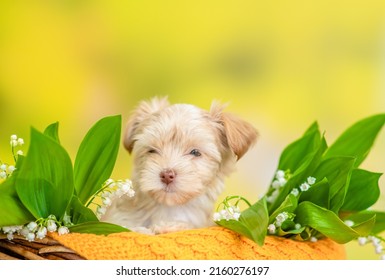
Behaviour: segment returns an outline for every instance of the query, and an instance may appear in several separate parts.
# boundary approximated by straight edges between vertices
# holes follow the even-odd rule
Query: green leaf
[[[32,213],[35,218],[45,218],[52,214],[59,219],[63,216],[68,205],[72,197],[74,187],[72,166],[71,161],[66,151],[56,141],[32,128],[31,131],[31,142],[28,154],[25,158],[17,176],[16,185],[16,190],[19,197],[26,208]]]
[[[54,123],[50,125],[44,130],[44,134],[50,137],[58,143],[60,143],[58,132],[59,127],[59,123],[57,122]]]
[[[318,125],[316,124],[312,124],[302,137],[287,146],[283,151],[280,157],[279,161],[278,170],[290,170],[293,174],[305,161],[306,163],[307,156],[312,154],[319,146],[321,137],[318,129]]]
[[[101,235],[107,235],[112,233],[127,232],[131,232],[128,229],[114,224],[102,222],[86,222],[84,223],[69,227],[70,232],[85,233],[89,233]]]
[[[300,193],[299,202],[308,201],[313,203],[324,208],[329,209],[330,205],[329,196],[330,186],[328,181],[325,177],[324,179],[318,182],[317,182],[313,185],[311,187],[308,191]]]
[[[346,243],[362,235],[363,233],[362,231],[359,233],[345,224],[335,213],[329,210],[316,205],[310,202],[305,201],[299,204],[297,208],[296,215],[296,222],[301,224],[303,226],[308,226],[316,230],[325,236],[330,238],[339,243]],[[366,228],[367,233],[369,233],[371,229]]]
[[[295,223],[291,221],[285,221],[282,225],[282,226],[278,228],[278,230],[277,235],[279,236],[290,237],[294,235],[298,235],[302,233],[305,229],[305,227],[300,227],[302,228],[295,229]]]
[[[345,199],[345,201],[341,209],[343,211],[359,211],[364,210],[370,207],[375,204],[378,199],[380,195],[380,191],[378,183],[382,173],[375,173],[360,169],[353,170],[350,182]]]
[[[90,129],[80,145],[76,158],[74,166],[75,187],[77,196],[79,197],[81,203],[84,204],[101,188],[103,182],[105,182],[110,176],[114,167],[120,144],[121,116],[113,116],[104,118],[99,121]]]
[[[330,186],[329,191],[329,195],[330,207],[329,209],[337,213],[343,204],[349,183],[355,160],[355,158],[349,157],[331,157],[323,160],[313,175],[316,178],[327,178],[328,182]]]
[[[368,211],[362,211],[351,215],[346,218],[352,221],[356,224],[360,224],[364,221],[371,219],[374,215],[375,219],[375,223],[370,233],[371,236],[372,235],[378,234],[384,231],[385,231],[385,212],[373,211]],[[361,235],[364,236],[369,235],[369,234],[365,234],[367,235]]]
[[[314,172],[321,162],[324,151],[327,149],[327,145],[326,141],[323,136],[319,142],[318,141],[318,146],[314,146],[312,151],[308,154],[304,155],[305,161],[301,165],[294,173],[283,188],[280,190],[278,198],[269,206],[269,214],[276,210],[289,193],[295,188],[299,187],[302,183],[306,181],[308,177],[313,175]]]
[[[368,154],[379,132],[383,126],[385,122],[385,114],[379,114],[364,119],[354,124],[343,133],[329,148],[324,157],[343,156],[351,156],[356,157],[356,161],[354,166],[357,167],[362,163]]]
[[[376,219],[376,215],[372,215],[374,216],[370,217],[364,221],[359,223],[355,223],[352,227],[360,236],[368,236],[372,231],[375,225]]]
[[[0,227],[4,226],[17,225],[21,225],[33,220],[34,220],[33,216],[30,213],[24,206],[21,202],[17,195],[14,184],[15,172],[11,177],[4,181],[0,186]]]
[[[92,210],[83,205],[80,201],[79,198],[74,195],[69,206],[67,210],[67,212],[71,218],[72,223],[77,224],[79,224],[87,222],[96,222],[99,220],[98,219]]]
[[[277,216],[278,215],[283,212],[293,213],[295,210],[298,204],[298,200],[297,199],[293,194],[289,194],[283,202],[270,216],[269,220],[269,224],[273,223],[275,219]]]
[[[266,202],[265,197],[242,212],[242,213],[238,221],[234,220],[228,220],[230,221],[222,220],[217,222],[217,224],[232,230],[238,233],[247,237],[255,242],[261,246],[264,244],[264,240],[266,235],[269,218],[267,210]]]

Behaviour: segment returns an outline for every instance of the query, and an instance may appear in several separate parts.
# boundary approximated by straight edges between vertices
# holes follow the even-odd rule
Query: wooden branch
[[[19,259],[8,255],[4,253],[0,252],[0,260],[19,260]]]
[[[44,260],[48,259],[53,260],[84,260],[84,258],[80,256],[74,251],[62,245],[54,239],[47,237],[43,239],[37,239],[32,242],[27,241],[25,237],[18,235],[14,235],[14,240],[8,240],[6,235],[2,234],[0,236],[0,259],[31,259]],[[1,248],[3,248],[7,251],[2,251]],[[11,252],[11,255],[6,254]],[[13,254],[16,258],[12,256]]]
[[[27,259],[34,260],[44,260],[46,259],[35,254],[30,251],[23,248],[19,245],[5,241],[0,241],[0,247],[4,248],[17,254]]]
[[[47,246],[40,249],[38,250],[39,254],[54,253],[71,253],[75,254],[77,253],[67,247],[61,246]]]

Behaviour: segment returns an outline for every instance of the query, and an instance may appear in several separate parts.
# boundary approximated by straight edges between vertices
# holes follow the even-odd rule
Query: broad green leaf
[[[281,154],[279,161],[278,169],[283,170],[290,170],[293,174],[306,160],[307,156],[313,153],[315,149],[319,146],[321,137],[318,129],[318,125],[313,124],[302,137],[290,144],[285,148]]]
[[[303,135],[311,134],[315,132],[317,132],[315,133],[319,132],[319,127],[318,122],[313,122],[315,123],[312,123],[308,129],[307,129]]]
[[[368,236],[372,231],[375,225],[376,219],[376,215],[373,215],[373,216],[364,221],[359,223],[355,223],[353,227],[352,225],[352,229],[356,231],[360,236]]]
[[[350,182],[345,199],[345,201],[341,209],[343,211],[359,211],[364,210],[370,207],[375,204],[378,199],[380,195],[380,191],[378,183],[381,173],[375,173],[360,169],[353,170]]]
[[[373,235],[378,234],[384,231],[385,231],[385,212],[373,211],[368,211],[370,210],[366,211],[362,211],[351,215],[346,218],[350,220],[351,220],[356,224],[360,224],[364,221],[368,220],[375,216],[375,223],[369,235]]]
[[[298,200],[297,199],[293,194],[289,194],[280,206],[270,215],[269,220],[269,224],[273,223],[273,222],[277,216],[278,215],[283,212],[293,213],[295,210],[298,204]]]
[[[299,202],[308,201],[313,203],[324,208],[329,209],[330,204],[329,197],[330,186],[328,181],[325,177],[324,179],[318,182],[311,186],[311,188],[307,191],[301,193],[299,198]]]
[[[309,176],[313,176],[314,172],[321,162],[324,151],[327,149],[327,144],[324,137],[322,137],[318,144],[318,146],[314,146],[314,150],[312,150],[308,155],[303,155],[306,159],[298,169],[294,173],[283,188],[281,189],[278,197],[269,207],[269,213],[274,212],[280,205],[284,200],[289,193],[295,188],[299,187],[302,183],[306,181]]]
[[[278,227],[277,235],[279,236],[290,237],[294,235],[298,235],[302,233],[305,229],[305,227],[302,227],[298,229],[295,229],[295,223],[291,221],[285,221],[279,229]]]
[[[16,190],[19,197],[26,208],[32,213],[35,218],[45,218],[52,214],[59,219],[63,216],[68,205],[72,197],[74,187],[72,167],[71,161],[66,151],[56,141],[32,128],[31,131],[31,142],[28,154],[25,158],[17,176],[16,185]]]
[[[107,235],[112,233],[125,232],[131,232],[128,229],[114,224],[102,222],[86,222],[84,223],[69,227],[70,232],[85,233],[89,233],[101,235]]]
[[[255,242],[257,242],[254,238],[252,233],[248,227],[239,220],[219,220],[221,221],[216,221],[217,224],[225,228],[227,228],[235,232],[252,240]]]
[[[264,197],[244,211],[242,213],[240,220],[247,228],[249,228],[254,241],[261,246],[264,244],[264,240],[266,235],[268,223],[269,218],[267,208],[265,197]]]
[[[103,182],[107,180],[110,176],[114,167],[120,144],[121,120],[121,116],[111,116],[100,120],[88,131],[79,148],[74,165],[74,173],[76,194],[79,198],[81,203],[84,204],[101,188]]]
[[[323,235],[332,239],[338,243],[346,243],[360,236],[363,232],[359,233],[348,226],[333,212],[327,209],[318,206],[310,202],[305,201],[299,204],[297,208],[296,215],[296,222],[301,224],[303,226],[308,226],[318,231],[323,234]]]
[[[58,143],[60,143],[58,132],[59,127],[59,123],[57,122],[54,123],[50,125],[44,130],[44,134],[50,137]]]
[[[331,157],[323,160],[317,169],[312,176],[316,178],[326,178],[330,186],[329,191],[330,210],[337,212],[343,204],[349,183],[355,160],[355,158],[349,157]]]
[[[242,213],[238,221],[234,220],[225,221],[225,220],[218,221],[217,224],[234,231],[249,238],[261,246],[263,245],[267,230],[268,222],[269,219],[267,209],[265,197],[260,200],[254,204],[244,211]]]
[[[324,157],[345,156],[351,156],[356,157],[356,161],[354,166],[357,167],[362,163],[368,154],[379,132],[383,126],[385,122],[385,114],[379,114],[364,119],[354,124],[345,131],[329,148]]]
[[[3,226],[17,225],[21,225],[30,221],[34,220],[34,218],[21,202],[17,195],[14,184],[15,174],[13,174],[10,178],[3,182],[0,186],[0,228]]]
[[[87,222],[96,222],[99,220],[98,219],[94,213],[90,208],[88,208],[81,203],[78,197],[74,196],[73,197],[67,211],[71,217],[71,221],[75,224],[79,224]]]

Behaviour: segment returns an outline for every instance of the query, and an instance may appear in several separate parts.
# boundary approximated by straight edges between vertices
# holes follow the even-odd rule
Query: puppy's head
[[[132,178],[134,185],[139,191],[147,194],[159,203],[171,206],[183,204],[196,197],[212,190],[214,196],[218,195],[223,177],[230,172],[237,159],[241,158],[244,154],[256,141],[257,132],[250,124],[228,113],[223,112],[223,106],[214,102],[209,112],[191,105],[183,104],[170,105],[166,99],[155,98],[149,101],[142,102],[133,113],[127,125],[124,141],[124,145],[130,153],[134,153],[134,165]]]

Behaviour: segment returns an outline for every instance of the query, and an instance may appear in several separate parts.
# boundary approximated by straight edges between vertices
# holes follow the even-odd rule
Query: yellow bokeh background
[[[330,143],[345,129],[355,121],[373,114],[385,112],[385,1],[375,0],[258,1],[254,0],[228,1],[183,1],[65,0],[11,1],[0,1],[0,160],[11,162],[9,136],[14,133],[25,139],[27,152],[30,125],[42,131],[50,123],[60,121],[60,140],[73,159],[81,140],[91,125],[104,116],[120,114],[125,122],[138,101],[157,95],[168,95],[172,103],[190,103],[208,109],[213,99],[229,103],[228,110],[248,120],[260,131],[259,143],[238,163],[238,170],[227,181],[224,196],[230,194],[243,195],[252,201],[264,193],[273,175],[281,150],[300,135],[316,119]],[[363,167],[378,172],[385,172],[385,132],[382,131]],[[131,157],[121,147],[113,175],[115,179],[130,177]],[[372,246],[360,247],[353,241],[346,246],[349,259],[377,259]],[[374,208],[385,211],[385,198],[383,193]],[[381,191],[385,193],[385,178],[380,181]]]

